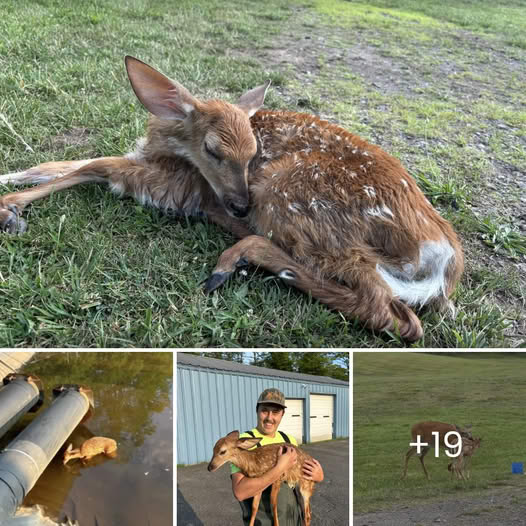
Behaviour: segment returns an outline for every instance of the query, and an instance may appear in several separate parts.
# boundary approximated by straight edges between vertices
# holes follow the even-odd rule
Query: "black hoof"
[[[24,233],[27,229],[27,225],[26,221],[21,218],[18,211],[17,207],[13,205],[8,205],[7,209],[0,212],[0,216],[1,220],[0,225],[0,229],[5,232],[11,234],[20,234]]]
[[[245,257],[242,257],[237,261],[236,266],[237,268],[248,266],[249,262],[248,261]]]
[[[205,293],[209,294],[218,288],[226,282],[232,274],[231,272],[218,272],[211,275],[205,283],[204,288]]]

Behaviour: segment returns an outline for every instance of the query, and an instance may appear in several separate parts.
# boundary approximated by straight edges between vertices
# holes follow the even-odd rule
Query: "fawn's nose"
[[[237,217],[242,218],[247,216],[249,208],[248,204],[243,204],[230,201],[227,206],[234,216]]]

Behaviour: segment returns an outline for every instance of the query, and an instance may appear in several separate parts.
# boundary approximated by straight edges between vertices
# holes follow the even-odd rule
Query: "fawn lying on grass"
[[[359,137],[314,116],[287,111],[260,111],[269,83],[246,92],[235,105],[219,100],[199,101],[183,87],[137,59],[126,56],[127,75],[138,98],[152,114],[146,139],[138,140],[136,150],[121,157],[45,163],[25,171],[0,176],[0,183],[24,184],[37,183],[37,187],[3,196],[0,200],[0,229],[12,233],[25,231],[26,225],[20,214],[30,202],[79,183],[104,182],[117,194],[135,196],[140,202],[188,216],[202,214],[242,239],[222,254],[204,289],[210,293],[226,281],[238,267],[250,263],[261,266],[349,318],[357,318],[372,330],[398,330],[401,336],[410,341],[419,339],[423,333],[419,319],[410,307],[430,306],[453,310],[449,297],[463,270],[463,253],[450,223],[440,217],[399,161]]]
[[[73,449],[73,444],[70,443],[68,447],[64,452],[63,459],[63,466],[71,459],[80,458],[83,464],[89,461],[93,457],[100,454],[103,454],[111,458],[116,457],[117,448],[117,444],[115,440],[104,437],[93,437],[83,442],[79,449]]]
[[[285,444],[272,444],[256,448],[250,451],[248,449],[257,445],[263,439],[259,438],[239,438],[239,431],[233,431],[224,437],[218,440],[214,447],[213,457],[208,466],[208,471],[214,471],[227,462],[231,462],[237,466],[246,477],[260,477],[277,464],[279,450]],[[278,496],[282,482],[286,481],[291,488],[297,485],[304,500],[305,522],[304,526],[310,526],[311,520],[311,514],[310,499],[314,490],[315,482],[303,478],[302,467],[304,462],[313,458],[300,449],[287,443],[287,447],[295,447],[297,454],[297,458],[293,467],[272,484],[270,499],[273,514],[274,526],[279,526],[277,511]],[[255,520],[261,497],[261,492],[254,496],[252,504],[252,513],[249,526],[254,526]]]

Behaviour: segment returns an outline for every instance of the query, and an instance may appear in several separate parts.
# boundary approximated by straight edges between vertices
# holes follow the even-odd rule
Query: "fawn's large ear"
[[[265,84],[255,88],[247,92],[241,96],[236,105],[245,111],[248,115],[250,117],[256,113],[263,105],[266,93],[271,83],[271,80],[268,80]]]
[[[249,449],[255,446],[261,442],[262,438],[258,437],[251,438],[247,437],[243,437],[238,440],[236,446],[242,449]]]
[[[125,56],[125,62],[128,76],[133,89],[137,97],[144,106],[153,114],[162,119],[177,120],[184,120],[194,109],[198,103],[197,99],[191,95],[189,91],[180,84],[170,79],[150,66],[139,60],[130,56]]]

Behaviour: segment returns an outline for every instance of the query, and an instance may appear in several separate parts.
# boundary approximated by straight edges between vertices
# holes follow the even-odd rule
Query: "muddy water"
[[[51,403],[51,388],[62,383],[77,383],[90,387],[94,393],[95,411],[91,419],[77,427],[45,471],[24,501],[23,506],[42,505],[45,514],[56,520],[66,515],[78,520],[81,526],[172,526],[173,448],[172,424],[173,418],[172,353],[141,352],[55,353],[36,353],[21,372],[37,374],[45,385],[46,402],[37,415]],[[71,441],[75,448],[92,436],[110,437],[118,441],[118,456],[113,460],[100,455],[83,466],[78,459],[70,461],[64,468],[62,461],[62,452]],[[0,442],[0,449],[35,417],[27,414]]]

